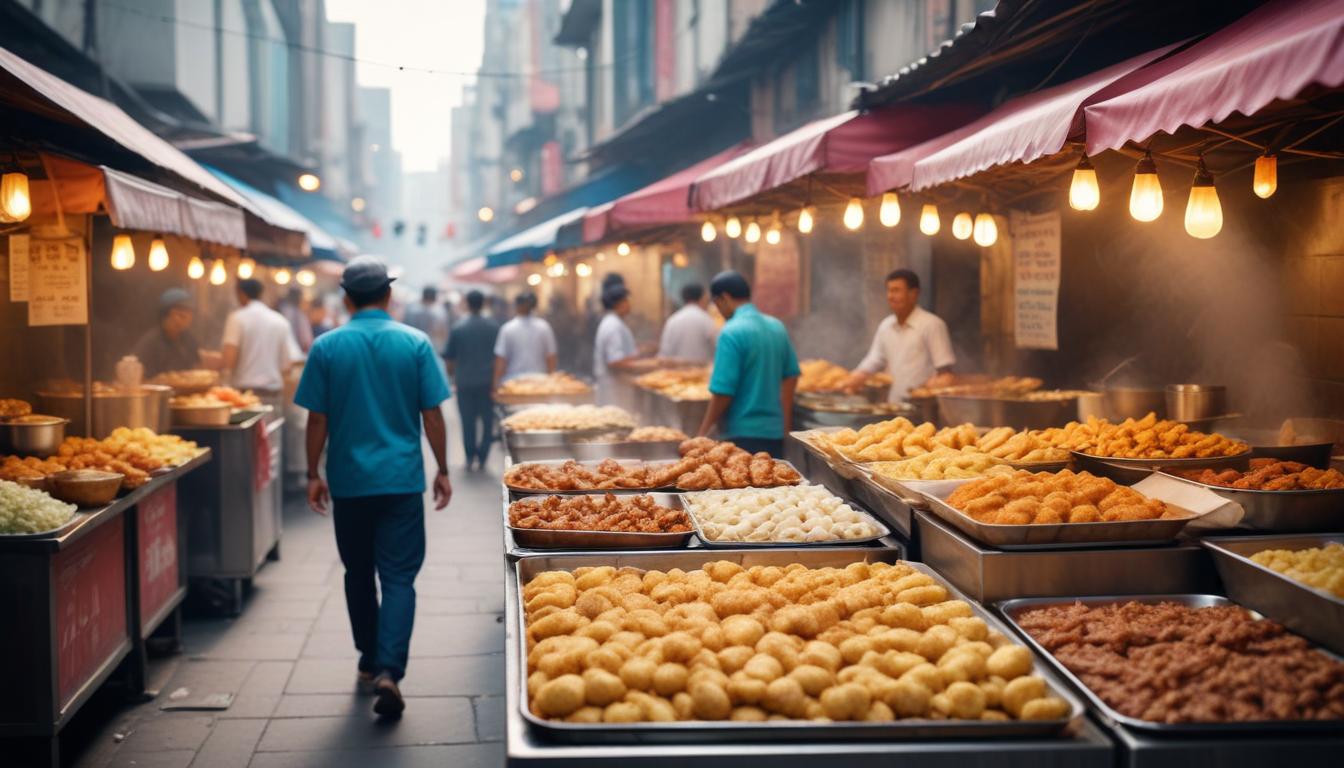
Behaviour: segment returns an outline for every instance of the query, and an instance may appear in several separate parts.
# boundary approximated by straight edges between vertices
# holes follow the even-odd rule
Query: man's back
[[[292,350],[296,347],[288,321],[280,314],[258,301],[254,300],[229,315],[224,329],[223,344],[237,346],[238,356],[233,371],[233,383],[236,387],[275,391],[284,388],[284,372],[295,360]]]
[[[557,347],[554,334],[549,324],[545,320],[529,315],[519,315],[510,320],[500,329],[495,348],[495,355],[504,358],[507,364],[503,380],[531,373],[544,373],[548,370],[546,361],[548,357],[556,354]]]
[[[457,387],[488,387],[492,381],[495,344],[500,330],[498,325],[492,320],[475,314],[459,322],[453,329],[448,341],[446,358],[454,362],[454,379]]]
[[[713,394],[732,396],[733,400],[725,417],[725,430],[730,437],[754,437],[778,439],[783,436],[784,419],[780,397],[782,379],[799,376],[797,357],[786,328],[777,318],[761,313],[750,303],[739,307],[721,331],[709,388]]]
[[[346,497],[422,492],[425,486],[420,438],[421,411],[438,406],[449,394],[427,336],[395,321],[383,310],[368,309],[358,312],[346,325],[322,335],[315,341],[295,400],[300,406],[327,415],[329,424],[328,477],[333,496]]]
[[[705,310],[697,304],[688,303],[670,316],[665,324],[658,353],[659,357],[706,362],[712,361],[714,353],[717,330],[713,320]]]

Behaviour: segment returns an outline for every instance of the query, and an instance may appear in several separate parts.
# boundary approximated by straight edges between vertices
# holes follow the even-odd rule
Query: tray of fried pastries
[[[1231,734],[1252,731],[1340,731],[1344,726],[1344,663],[1280,625],[1219,595],[1178,595],[1016,599],[997,604],[1001,613],[1030,644],[1082,693],[1102,716],[1114,723],[1158,735]]]
[[[926,494],[931,512],[978,542],[1002,549],[1027,548],[1071,548],[1079,546],[1126,546],[1172,541],[1188,523],[1200,517],[1190,510],[1144,494],[1136,489],[1084,471],[1063,470],[1055,473],[1016,470],[1009,474],[989,476]]]
[[[812,547],[871,543],[890,534],[890,530],[866,511],[853,507],[819,484],[705,491],[684,494],[682,498],[701,543],[711,548],[786,547]]]
[[[679,495],[670,493],[630,494],[617,495],[606,493],[596,494],[533,496],[505,503],[506,525],[517,546],[532,549],[560,549],[565,550],[678,548],[685,547],[694,534],[694,527]]]
[[[898,561],[899,553],[867,549],[818,549],[614,554],[607,565],[590,555],[525,557],[515,563],[519,597],[518,650],[528,672],[520,682],[520,714],[539,733],[557,741],[585,743],[696,743],[784,740],[938,739],[1058,734],[1084,715],[1081,701],[989,612],[965,600],[923,564]]]
[[[1164,468],[1162,473],[1191,484],[1197,485],[1241,506],[1244,512],[1237,527],[1256,531],[1295,532],[1330,531],[1344,529],[1344,473],[1334,469],[1320,469],[1296,462],[1264,458],[1250,460],[1248,470],[1203,468],[1182,470],[1174,468]]]
[[[607,491],[619,492],[671,490],[676,477],[668,474],[666,463],[651,463],[640,460],[623,460],[613,459],[578,461],[571,459],[558,459],[513,464],[504,471],[503,483],[508,490],[517,494],[568,494]]]

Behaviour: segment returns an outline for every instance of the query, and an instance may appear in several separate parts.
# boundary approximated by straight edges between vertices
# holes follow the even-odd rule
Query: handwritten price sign
[[[77,238],[53,239],[32,239],[29,244],[28,265],[28,322],[30,326],[88,325],[88,294],[87,257],[83,241]]]

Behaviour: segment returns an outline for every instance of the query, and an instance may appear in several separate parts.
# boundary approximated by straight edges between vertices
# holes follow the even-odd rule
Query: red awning
[[[1275,100],[1294,98],[1311,85],[1334,88],[1344,84],[1344,4],[1336,0],[1287,0],[1269,3],[1192,46],[1117,83],[1116,96],[1098,99],[1085,109],[1088,154],[1119,148],[1129,141],[1143,141],[1159,132],[1173,133],[1185,125],[1196,127],[1228,118],[1234,111],[1249,116]]]
[[[690,206],[690,191],[693,183],[699,178],[748,151],[749,146],[743,143],[721,152],[606,205],[591,209],[584,219],[584,243],[596,242],[614,232],[685,223],[695,219],[695,212]]]
[[[868,165],[868,192],[873,195],[892,189],[925,189],[969,176],[992,167],[1018,162],[1026,163],[1060,151],[1070,137],[1081,129],[1079,108],[1090,98],[1119,79],[1150,63],[1174,48],[1170,46],[1143,54],[1069,82],[1009,100],[979,119],[953,132],[899,152],[876,158]]]
[[[814,173],[856,173],[865,171],[871,158],[897,151],[944,133],[975,115],[972,109],[962,105],[902,106],[862,114],[852,111],[813,122],[744,154],[697,179],[691,191],[691,205],[694,210],[706,211],[725,207]]]

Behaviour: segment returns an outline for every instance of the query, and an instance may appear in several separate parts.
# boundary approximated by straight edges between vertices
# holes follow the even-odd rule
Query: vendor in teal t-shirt
[[[783,437],[791,428],[793,398],[800,370],[796,354],[785,327],[778,319],[761,313],[751,302],[750,286],[742,274],[726,270],[715,277],[710,286],[711,300],[727,320],[720,333],[709,387],[712,399],[699,431],[700,436],[707,436],[721,419],[724,438],[753,453],[764,451],[778,458],[783,454]]]

